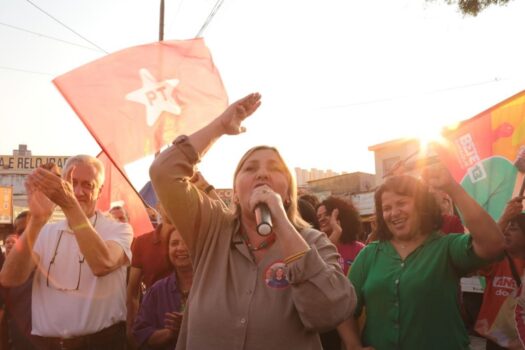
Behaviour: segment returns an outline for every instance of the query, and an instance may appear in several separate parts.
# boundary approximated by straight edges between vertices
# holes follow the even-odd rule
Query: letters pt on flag
[[[53,82],[107,155],[122,169],[123,165],[154,153],[181,134],[190,134],[199,129],[225,110],[228,104],[227,96],[218,71],[214,65],[210,53],[201,38],[183,41],[164,41],[125,49],[87,64],[56,78]]]

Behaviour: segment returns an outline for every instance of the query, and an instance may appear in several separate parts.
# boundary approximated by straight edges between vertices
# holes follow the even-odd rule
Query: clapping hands
[[[173,311],[175,312],[169,312],[165,313],[165,328],[169,330],[174,334],[178,334],[180,330],[182,321],[183,314],[178,312]]]

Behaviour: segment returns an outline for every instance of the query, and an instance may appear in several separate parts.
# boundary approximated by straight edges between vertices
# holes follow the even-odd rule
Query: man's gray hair
[[[67,159],[66,163],[63,169],[62,176],[65,178],[68,173],[70,168],[78,164],[92,165],[96,170],[97,175],[96,178],[97,184],[99,188],[103,185],[105,177],[105,169],[103,163],[98,159],[92,156],[88,155],[77,155]]]

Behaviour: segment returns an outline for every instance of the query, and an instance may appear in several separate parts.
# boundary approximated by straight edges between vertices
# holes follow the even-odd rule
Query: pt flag
[[[124,49],[87,64],[54,79],[53,82],[107,155],[123,170],[123,165],[152,154],[181,134],[189,134],[199,129],[221,113],[227,107],[228,99],[218,71],[214,65],[209,51],[202,38],[182,41],[165,41]]]
[[[496,220],[501,216],[507,201],[518,194],[525,174],[525,90],[475,116],[461,123],[457,128],[445,130],[443,134],[447,141],[447,147],[439,148],[438,152],[441,159],[449,169],[452,175],[479,204]]]
[[[128,179],[114,166],[109,158],[102,152],[96,157],[104,164],[105,172],[105,181],[96,208],[103,212],[108,212],[111,208],[112,204],[117,204],[123,207],[126,211],[129,218],[129,222],[133,229],[135,237],[154,230],[142,199],[132,186]]]

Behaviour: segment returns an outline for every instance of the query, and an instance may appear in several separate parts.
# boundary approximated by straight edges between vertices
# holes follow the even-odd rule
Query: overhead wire
[[[414,95],[405,95],[407,96],[387,97],[381,98],[373,100],[356,102],[352,103],[338,105],[324,106],[319,107],[319,109],[334,109],[345,108],[364,105],[372,104],[381,103],[408,98],[412,98]],[[453,90],[458,90],[478,86],[500,82],[507,79],[496,77],[496,78],[484,81],[461,85],[443,88],[425,92],[421,93],[421,95],[430,95],[438,93],[445,92]]]
[[[176,20],[180,12],[180,9],[184,1],[185,0],[180,0],[178,5],[175,11],[175,14],[173,18],[170,22],[168,22],[167,26],[166,31],[169,31],[172,27],[172,23],[176,23]]]
[[[195,38],[198,38],[202,36],[202,34],[214,17],[222,5],[224,1],[225,0],[217,0],[217,1],[211,11],[207,18],[201,27]]]
[[[64,23],[59,20],[35,4],[30,0],[26,0],[26,2],[27,2],[49,17],[67,29],[87,42],[103,52],[107,54],[108,54],[108,52],[99,46],[83,36]]]
[[[44,34],[36,32],[23,28],[11,25],[6,23],[0,22],[0,26],[1,25],[17,30],[35,35],[41,37],[52,40],[75,46],[99,52],[103,52],[103,51],[97,48],[95,48],[72,42],[58,38]]]

